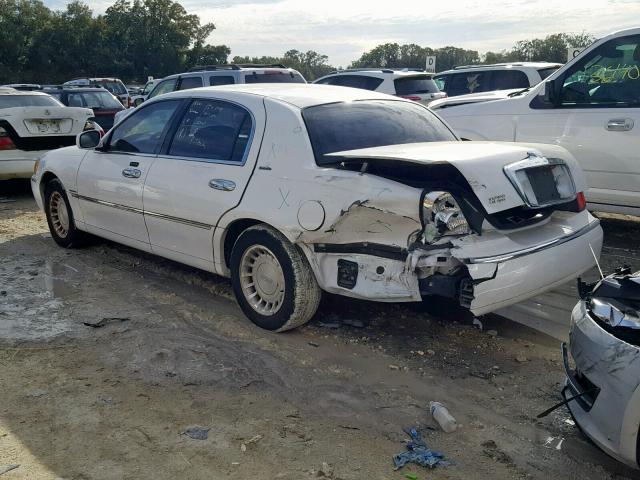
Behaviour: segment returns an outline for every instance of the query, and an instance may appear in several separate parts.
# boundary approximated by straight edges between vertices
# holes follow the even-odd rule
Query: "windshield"
[[[120,110],[123,108],[122,104],[110,93],[103,91],[96,91],[92,92],[76,92],[68,94],[68,106],[80,106],[97,110],[111,110],[115,109]]]
[[[55,99],[48,95],[0,95],[0,109],[19,107],[57,107],[64,106]]]
[[[398,78],[394,80],[397,95],[407,95],[425,93],[435,93],[439,92],[438,84],[428,75],[421,75],[419,76],[415,76]]]
[[[306,83],[305,79],[300,74],[296,72],[279,71],[267,71],[263,73],[252,72],[245,75],[245,83],[249,84],[256,83]]]
[[[457,141],[454,135],[437,116],[419,104],[399,101],[379,100],[369,100],[365,101],[342,102],[309,107],[303,110],[302,114],[305,121],[317,164],[326,166],[341,161],[334,157],[327,157],[326,154],[357,149],[380,146],[423,142],[446,141]]]

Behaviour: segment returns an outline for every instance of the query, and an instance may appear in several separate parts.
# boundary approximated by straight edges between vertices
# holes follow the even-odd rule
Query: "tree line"
[[[101,15],[94,15],[91,9],[80,0],[73,0],[61,11],[50,10],[41,0],[0,0],[0,84],[20,82],[35,83],[58,83],[77,76],[115,76],[127,81],[143,82],[149,76],[160,77],[184,71],[197,65],[228,64],[231,51],[228,46],[207,44],[207,38],[216,30],[213,23],[202,24],[198,15],[188,13],[180,3],[170,0],[118,0]],[[435,49],[412,44],[387,43],[373,48],[351,63],[350,68],[378,67],[383,68],[424,68],[426,55],[436,55],[438,71],[466,64],[543,60],[564,63],[568,46],[585,47],[595,39],[587,33],[575,34],[560,33],[537,39],[519,41],[509,50],[481,54],[477,51],[450,46]],[[233,63],[266,63],[281,64],[299,70],[307,80],[312,80],[337,69],[328,63],[328,56],[312,51],[289,50],[281,56],[233,57]]]

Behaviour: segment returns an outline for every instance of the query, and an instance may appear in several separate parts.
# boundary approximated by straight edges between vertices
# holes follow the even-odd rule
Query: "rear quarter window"
[[[298,72],[293,72],[274,70],[275,71],[253,72],[246,73],[244,79],[246,84],[263,83],[306,83],[305,79]]]
[[[435,81],[430,76],[424,75],[419,76],[403,77],[395,79],[394,83],[397,95],[406,95],[426,93],[436,93],[440,91]]]

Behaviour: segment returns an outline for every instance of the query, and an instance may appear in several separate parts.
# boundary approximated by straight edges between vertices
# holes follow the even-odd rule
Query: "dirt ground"
[[[0,281],[0,475],[4,479],[296,479],[313,478],[356,479],[428,479],[620,479],[640,476],[601,453],[577,430],[564,407],[540,421],[535,416],[558,401],[563,377],[557,340],[496,316],[483,317],[483,331],[461,320],[433,318],[411,306],[380,305],[326,296],[313,323],[285,335],[261,331],[245,319],[234,301],[228,280],[102,240],[81,250],[63,250],[54,244],[26,184],[0,186]],[[429,446],[444,453],[455,465],[430,470],[413,465],[394,472],[391,456],[405,450],[403,427],[419,426]],[[606,240],[620,257],[635,249],[640,223],[628,217],[603,217]],[[462,427],[449,435],[436,428],[426,407],[431,399],[445,403]],[[184,433],[192,425],[209,429],[207,440],[192,439]],[[111,318],[103,328],[94,328],[83,324]],[[3,466],[20,465],[2,476]]]

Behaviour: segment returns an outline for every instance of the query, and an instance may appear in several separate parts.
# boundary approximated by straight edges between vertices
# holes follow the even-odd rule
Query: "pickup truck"
[[[463,140],[491,140],[545,143],[563,146],[573,154],[585,172],[588,188],[586,195],[588,206],[592,210],[625,214],[640,215],[640,57],[640,27],[614,33],[595,42],[542,83],[519,92],[513,92],[504,98],[465,103],[434,105],[432,109],[446,121]]]

